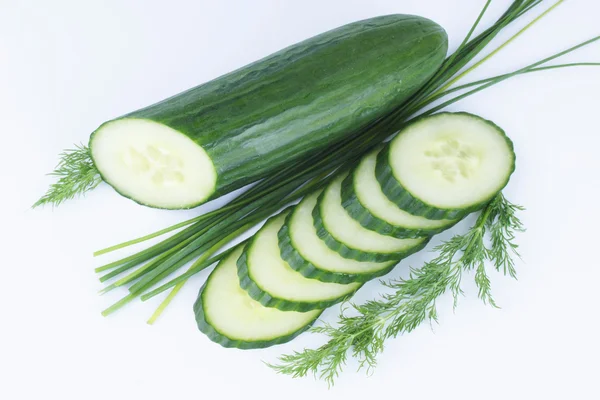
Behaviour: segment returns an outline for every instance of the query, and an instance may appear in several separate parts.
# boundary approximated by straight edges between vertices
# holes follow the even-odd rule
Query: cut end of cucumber
[[[189,208],[199,205],[208,199],[216,190],[217,174],[211,158],[203,148],[182,133],[165,125],[145,119],[125,118],[107,122],[93,133],[90,143],[93,160],[103,179],[123,195],[139,203],[153,207],[170,209]]]
[[[245,290],[241,288],[237,273],[236,261],[242,253],[241,247],[219,263],[206,282],[195,305],[196,316],[199,328],[213,340],[227,347],[252,348],[267,347],[274,344],[283,343],[290,340],[307,328],[321,314],[322,310],[315,310],[307,312],[283,311],[273,308],[266,307],[251,298]]]
[[[412,196],[429,205],[442,209],[468,209],[491,198],[505,186],[514,170],[515,160],[512,143],[498,126],[477,116],[465,113],[441,113],[415,123],[404,130],[391,143],[389,161],[395,178]]]

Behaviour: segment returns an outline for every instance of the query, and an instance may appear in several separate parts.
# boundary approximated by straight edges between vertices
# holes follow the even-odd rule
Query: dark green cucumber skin
[[[301,159],[357,133],[371,122],[398,108],[438,70],[447,52],[447,36],[443,28],[431,21],[417,16],[388,15],[352,23],[308,39],[228,74],[122,117],[148,119],[168,126],[186,135],[204,148],[212,160],[218,175],[215,191],[210,197],[197,204],[184,205],[180,208],[191,208],[262,178],[292,161]],[[89,146],[93,146],[93,133]]]
[[[278,233],[279,245],[282,258],[295,270],[307,278],[319,280],[323,282],[346,284],[357,282],[366,282],[374,278],[385,275],[391,271],[400,261],[393,263],[389,266],[377,271],[372,271],[364,274],[335,272],[324,270],[304,259],[298,251],[294,247],[289,234],[289,223],[293,213],[287,216],[286,221]]]
[[[333,299],[314,302],[296,302],[271,296],[271,295],[258,286],[252,279],[248,266],[247,253],[251,247],[254,240],[253,238],[246,246],[242,254],[237,262],[238,272],[238,276],[240,280],[240,286],[254,299],[266,307],[272,307],[284,311],[294,311],[303,312],[326,308],[348,299],[355,293],[357,289],[343,296]]]
[[[207,318],[203,308],[203,296],[204,290],[210,282],[210,276],[201,288],[193,307],[198,328],[202,332],[212,341],[226,348],[251,349],[257,349],[270,347],[278,344],[282,344],[290,341],[311,327],[321,314],[316,316],[314,320],[309,323],[298,330],[288,335],[274,338],[270,340],[256,341],[249,342],[237,339],[233,339],[228,337],[213,327]]]
[[[412,124],[408,125],[405,129],[414,124],[423,122],[430,118],[449,114],[454,115],[464,115],[469,117],[478,119],[487,124],[491,125],[503,135],[513,155],[512,169],[507,176],[506,181],[499,189],[498,191],[487,198],[466,208],[458,209],[442,209],[426,203],[412,195],[395,177],[389,162],[390,152],[390,145],[393,141],[386,145],[379,154],[377,158],[376,169],[376,176],[386,196],[400,208],[414,215],[421,216],[430,219],[460,219],[468,214],[479,210],[487,204],[507,185],[510,178],[515,169],[516,161],[514,154],[514,147],[513,143],[506,135],[505,131],[493,122],[472,114],[464,112],[451,113],[445,112],[417,119]],[[396,137],[402,135],[401,131]]]
[[[367,252],[353,248],[339,241],[329,233],[324,224],[321,214],[321,204],[327,190],[324,190],[319,196],[312,214],[314,226],[320,239],[324,241],[329,248],[342,256],[342,257],[359,261],[374,262],[382,262],[403,259],[414,253],[419,251],[425,247],[429,241],[427,238],[417,245],[403,251],[388,253],[381,253]]]
[[[434,229],[415,229],[394,225],[372,214],[359,200],[354,190],[354,175],[352,170],[349,176],[345,178],[342,184],[342,204],[348,214],[365,228],[376,232],[380,234],[397,238],[414,238],[426,236],[432,236],[448,229],[455,225],[459,220],[454,221],[445,226]]]

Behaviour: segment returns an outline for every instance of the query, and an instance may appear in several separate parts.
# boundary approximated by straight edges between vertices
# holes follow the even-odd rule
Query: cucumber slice
[[[348,214],[342,204],[341,193],[341,185],[346,175],[341,175],[330,183],[320,196],[316,206],[313,211],[314,224],[318,235],[329,248],[337,252],[345,258],[349,258],[361,261],[367,261],[378,262],[401,259],[423,248],[427,242],[427,237],[400,239],[386,236],[365,228]]]
[[[375,174],[376,161],[379,149],[363,158],[356,168],[344,180],[342,184],[342,203],[347,213],[365,228],[381,234],[398,238],[411,238],[434,235],[448,229],[460,220],[433,220],[411,214],[401,209],[389,199],[383,192]]]
[[[404,210],[412,214],[432,219],[457,219],[484,206],[500,191],[505,187],[515,168],[515,156],[512,142],[498,126],[491,122],[474,115],[466,113],[440,113],[417,121],[404,129],[378,155],[376,170],[377,178],[386,196]]]
[[[313,223],[312,212],[316,204],[319,194],[318,192],[304,198],[292,211],[287,217],[285,223],[278,234],[281,256],[292,268],[308,278],[316,279],[326,282],[332,282],[345,284],[355,282],[365,282],[375,277],[386,274],[396,265],[399,260],[389,261],[381,263],[371,262],[362,262],[345,258],[335,251],[330,249],[318,236]]]
[[[240,287],[237,272],[236,261],[242,253],[241,247],[219,263],[202,288],[194,305],[194,310],[198,328],[213,341],[225,347],[234,347],[242,349],[263,348],[287,342],[291,340],[310,327],[323,310],[315,310],[307,312],[283,311],[273,308],[266,307],[254,300]]]
[[[166,125],[148,119],[124,118],[105,123],[92,135],[90,147],[94,161],[104,180],[122,195],[144,204],[159,208],[182,208],[204,202],[215,192],[217,183],[217,173],[212,161],[205,149],[189,137]]]
[[[237,262],[240,285],[255,300],[268,307],[274,307],[284,311],[305,311],[325,308],[335,304],[347,298],[360,288],[360,283],[343,284],[322,282],[318,280],[305,277],[290,267],[281,257],[278,242],[278,232],[283,225],[288,212],[285,212],[269,220],[255,235],[247,245],[243,253]]]

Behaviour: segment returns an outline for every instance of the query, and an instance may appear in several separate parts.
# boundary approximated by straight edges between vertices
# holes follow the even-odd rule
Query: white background
[[[279,354],[319,345],[323,339],[307,333],[291,343],[260,351],[222,349],[196,330],[191,306],[205,273],[192,280],[153,328],[144,323],[161,298],[144,304],[136,302],[111,318],[100,317],[100,311],[124,294],[100,297],[96,293],[101,287],[92,268],[114,258],[92,259],[91,251],[156,230],[197,214],[199,210],[170,212],[140,207],[103,185],[81,201],[73,201],[56,209],[28,209],[52,180],[43,175],[53,169],[60,151],[86,139],[100,123],[210,79],[312,35],[354,20],[389,13],[412,13],[432,18],[446,28],[455,49],[483,4],[484,0],[450,0],[158,1],[0,0],[0,182],[0,237],[0,399],[198,399],[202,398],[291,399],[365,399],[369,398],[452,399],[599,399],[600,393],[597,383],[600,360],[598,294],[600,271],[598,241],[600,182],[600,130],[598,126],[600,69],[562,70],[517,78],[450,107],[480,114],[504,127],[516,144],[519,166],[505,194],[528,209],[522,216],[529,232],[519,237],[524,262],[518,262],[519,282],[493,275],[493,289],[501,311],[480,304],[472,284],[465,285],[467,294],[454,315],[448,298],[440,302],[440,326],[423,326],[411,334],[389,342],[373,377],[354,372],[356,365],[351,364],[332,390],[311,378],[296,380],[275,374],[260,361],[274,361]],[[599,1],[573,0],[567,2],[472,76],[481,77],[509,71],[598,34]],[[600,43],[566,59],[600,62]],[[418,266],[430,255],[425,251],[402,263],[390,276],[405,276],[408,265]],[[358,299],[373,298],[380,289],[376,281],[362,289]],[[509,1],[496,0],[484,25],[508,6]],[[512,27],[496,43],[530,19],[533,15]],[[329,321],[335,321],[335,308],[323,315]]]

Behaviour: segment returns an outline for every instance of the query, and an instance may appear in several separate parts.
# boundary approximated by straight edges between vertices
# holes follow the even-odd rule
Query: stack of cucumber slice
[[[216,267],[201,290],[194,307],[198,326],[210,339],[226,347],[261,348],[289,341],[312,325],[324,309],[352,296],[366,281],[387,273],[404,258],[422,249],[433,235],[451,227],[466,215],[481,208],[503,189],[515,168],[515,158],[512,143],[501,129],[491,122],[467,113],[442,113],[418,120],[405,128],[388,144],[363,158],[352,171],[339,174],[325,189],[307,196],[297,205],[269,219],[245,246],[234,251]]]

